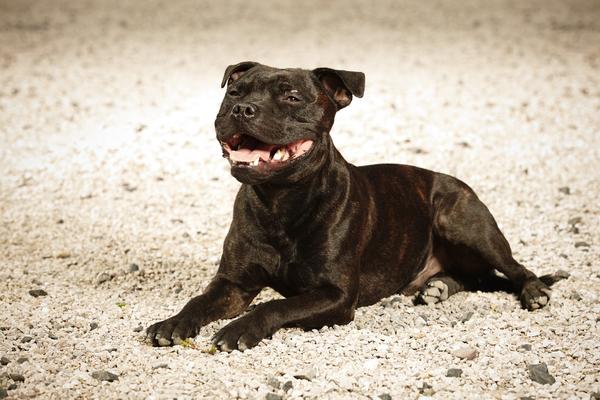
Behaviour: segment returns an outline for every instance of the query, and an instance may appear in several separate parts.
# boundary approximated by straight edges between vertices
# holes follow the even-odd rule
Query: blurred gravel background
[[[600,217],[600,1],[302,1],[134,1],[0,0],[0,398],[230,398],[401,399],[427,397],[438,399],[600,398]],[[209,338],[225,321],[208,325],[195,340],[194,348],[152,348],[142,342],[142,328],[175,312],[206,284],[216,270],[238,183],[230,176],[214,136],[213,121],[223,94],[219,84],[226,65],[252,59],[272,66],[329,67],[365,71],[367,79],[366,95],[340,113],[332,134],[342,153],[353,163],[395,162],[413,164],[458,176],[472,186],[493,212],[520,261],[538,274],[567,270],[572,276],[556,285],[550,305],[537,313],[522,311],[513,295],[498,293],[462,293],[435,307],[413,306],[409,297],[395,296],[357,312],[353,324],[316,331],[282,330],[250,352],[209,355]],[[266,290],[258,301],[278,296]]]

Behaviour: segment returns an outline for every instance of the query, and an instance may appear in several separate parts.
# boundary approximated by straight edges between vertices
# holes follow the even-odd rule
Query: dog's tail
[[[515,293],[515,289],[510,280],[503,276],[492,273],[481,282],[479,284],[478,290],[481,290],[485,292],[494,292],[499,291],[511,293]],[[567,271],[559,270],[554,273],[540,276],[539,279],[545,284],[550,287],[555,284],[555,283],[564,279],[568,279],[570,275]]]

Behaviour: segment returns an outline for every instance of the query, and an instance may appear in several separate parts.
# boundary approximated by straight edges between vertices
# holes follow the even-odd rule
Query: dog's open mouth
[[[268,166],[270,167],[279,166],[299,158],[308,152],[312,147],[313,141],[309,139],[303,139],[282,145],[265,143],[251,136],[243,134],[235,134],[228,140],[221,143],[223,150],[223,157],[228,158],[232,166],[244,166],[253,167]]]

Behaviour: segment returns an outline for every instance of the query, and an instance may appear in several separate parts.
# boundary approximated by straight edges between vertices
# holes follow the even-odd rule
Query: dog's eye
[[[297,97],[292,95],[289,95],[286,97],[286,101],[293,102],[299,102],[301,101],[300,98]]]
[[[234,97],[238,97],[240,96],[240,92],[238,90],[234,89],[229,89],[227,93],[228,95]]]

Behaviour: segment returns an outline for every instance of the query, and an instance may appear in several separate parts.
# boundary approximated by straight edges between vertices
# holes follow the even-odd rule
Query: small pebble
[[[27,343],[32,341],[33,339],[33,337],[29,336],[25,336],[21,339],[21,343]]]
[[[582,217],[577,216],[569,219],[568,222],[569,225],[575,225],[581,222],[582,221]]]
[[[166,363],[160,363],[162,364],[158,364],[152,367],[154,369],[163,369],[168,368],[168,364]]]
[[[25,380],[24,376],[22,374],[16,373],[10,373],[9,376],[13,381],[18,382],[24,382]]]
[[[539,364],[529,364],[528,367],[529,375],[532,380],[541,384],[551,384],[555,383],[555,378],[549,374],[547,366],[544,362]]]
[[[517,349],[517,350],[530,351],[531,351],[532,347],[531,344],[525,343],[526,344],[521,344]]]
[[[388,393],[383,393],[383,394],[378,395],[379,399],[384,400],[392,400],[392,396]]]
[[[26,357],[21,357],[15,361],[19,364],[22,364],[28,361],[28,358]]]
[[[592,392],[590,396],[590,400],[600,400],[600,392]]]
[[[452,351],[453,355],[459,358],[468,360],[472,360],[476,358],[478,354],[477,350],[469,346],[465,346]]]
[[[569,298],[569,299],[577,301],[581,301],[582,299],[581,295],[576,291],[574,290],[570,293]]]
[[[566,186],[562,187],[560,187],[559,186],[558,191],[564,194],[568,195],[572,192],[570,192],[570,187]]]
[[[139,271],[139,266],[137,264],[133,263],[131,264],[130,264],[129,268],[129,272],[135,272]]]
[[[287,393],[289,390],[293,388],[293,384],[292,381],[286,381],[283,385],[282,390]]]
[[[461,377],[462,373],[463,373],[462,369],[454,368],[450,368],[452,369],[448,369],[446,375],[448,377]]]
[[[12,383],[8,385],[7,389],[9,390],[13,390],[17,389],[18,385],[16,383]]]
[[[4,366],[5,365],[6,365],[10,363],[10,358],[9,360],[6,356],[2,356],[0,359],[0,364]]]
[[[564,270],[558,270],[553,274],[557,277],[563,279],[568,279],[571,275],[570,273]]]
[[[137,332],[141,332],[143,329],[143,328],[141,325],[137,327],[132,330],[137,333]]]
[[[8,393],[6,389],[2,388],[0,388],[0,399],[3,399],[7,397],[8,395]]]
[[[427,396],[431,396],[436,393],[435,392],[430,384],[423,382],[422,386],[419,388],[419,392],[424,395]]]
[[[93,330],[97,329],[99,325],[98,324],[97,322],[91,322],[90,325],[90,331]]]
[[[271,387],[277,389],[278,389],[281,387],[281,383],[280,382],[276,377],[272,376],[270,376],[267,380],[267,384]]]
[[[588,242],[582,241],[577,241],[574,246],[577,248],[584,247],[590,247],[590,244]]]
[[[29,290],[29,294],[34,297],[47,296],[48,293],[45,290],[41,289],[32,289],[34,290]]]
[[[105,282],[109,281],[112,279],[111,275],[105,272],[103,272],[99,274],[96,279],[96,284],[101,284]]]
[[[281,395],[273,393],[270,392],[269,394],[268,392],[265,398],[267,400],[281,400],[284,398]]]
[[[57,340],[58,338],[55,334],[51,333],[48,334],[48,338],[49,338],[53,340]]]
[[[119,379],[118,375],[116,375],[110,372],[102,370],[98,371],[96,371],[91,374],[93,378],[98,380],[101,381],[105,381],[112,382]]]
[[[474,313],[473,311],[469,311],[464,314],[461,319],[461,322],[464,323],[468,321],[473,317]]]

